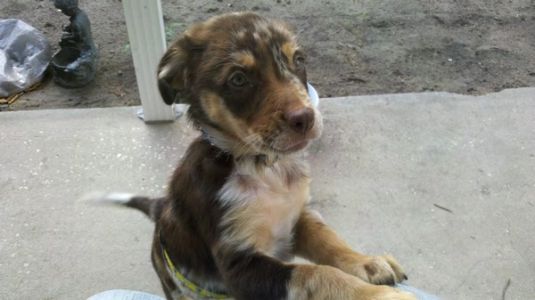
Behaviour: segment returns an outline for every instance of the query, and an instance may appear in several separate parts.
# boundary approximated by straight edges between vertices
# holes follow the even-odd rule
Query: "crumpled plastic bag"
[[[14,19],[4,19],[0,21],[0,97],[4,98],[23,91],[42,79],[43,75],[49,64],[52,55],[50,45],[44,35],[35,28],[20,20]]]

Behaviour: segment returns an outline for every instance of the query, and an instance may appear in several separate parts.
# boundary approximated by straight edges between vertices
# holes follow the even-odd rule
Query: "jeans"
[[[88,298],[88,300],[166,300],[159,296],[142,292],[129,290],[118,290],[110,290],[99,293]],[[413,293],[419,300],[439,300],[439,298],[435,296],[426,293],[413,287],[402,284],[397,284],[396,288]]]

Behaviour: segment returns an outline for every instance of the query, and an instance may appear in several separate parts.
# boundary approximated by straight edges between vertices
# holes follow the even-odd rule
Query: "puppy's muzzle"
[[[292,130],[296,133],[305,135],[313,128],[314,124],[314,110],[308,107],[306,107],[297,110],[289,111],[284,114],[284,118],[288,126]]]

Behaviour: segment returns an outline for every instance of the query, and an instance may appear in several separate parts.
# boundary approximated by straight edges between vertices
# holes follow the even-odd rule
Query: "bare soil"
[[[213,15],[231,11],[252,10],[265,16],[282,19],[295,26],[302,44],[308,53],[308,69],[309,79],[323,97],[386,93],[441,91],[469,94],[482,94],[516,87],[535,86],[535,0],[407,0],[403,1],[355,0],[318,1],[308,0],[272,0],[268,1],[250,0],[200,0],[194,1],[162,0],[167,39],[171,40],[193,22],[203,20]],[[40,89],[26,94],[5,110],[138,105],[139,99],[121,2],[117,0],[97,1],[80,0],[80,5],[90,16],[94,38],[100,53],[98,73],[94,82],[86,87],[78,89],[64,89],[49,81]],[[56,49],[60,38],[62,25],[68,22],[67,17],[56,10],[50,0],[4,0],[0,6],[0,18],[19,18],[44,32]]]

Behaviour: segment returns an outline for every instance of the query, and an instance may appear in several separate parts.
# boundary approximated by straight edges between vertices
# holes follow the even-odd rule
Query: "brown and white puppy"
[[[190,291],[170,270],[169,264],[162,255],[164,249],[181,274],[200,288],[237,299],[415,299],[411,295],[382,284],[391,284],[405,280],[406,276],[396,260],[389,256],[368,256],[355,252],[326,225],[318,214],[309,209],[309,171],[299,152],[320,135],[322,124],[321,114],[310,104],[306,85],[305,54],[286,25],[249,13],[233,13],[212,18],[205,22],[194,25],[166,51],[158,68],[159,89],[167,105],[178,101],[189,104],[189,118],[204,133],[190,145],[185,156],[173,175],[166,198],[129,197],[123,204],[140,209],[149,215],[156,223],[152,254],[152,260],[168,299],[213,299]],[[294,254],[316,263],[312,265],[289,263]]]

